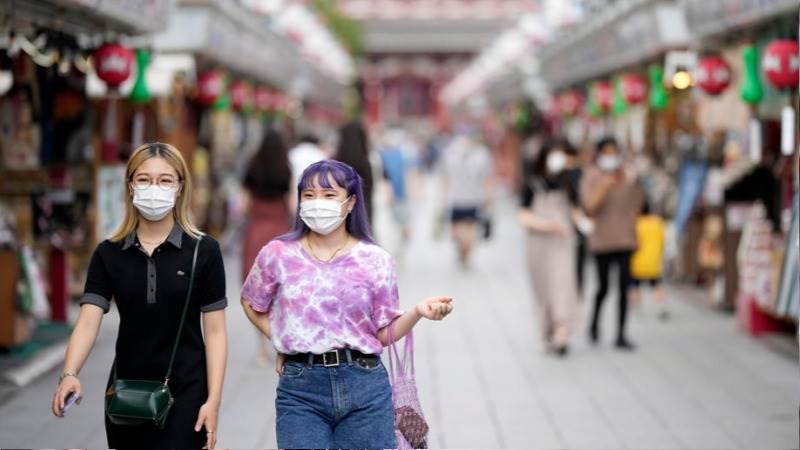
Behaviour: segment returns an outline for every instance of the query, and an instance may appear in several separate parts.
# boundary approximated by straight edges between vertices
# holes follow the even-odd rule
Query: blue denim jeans
[[[287,361],[277,387],[276,408],[276,430],[278,447],[284,449],[311,448],[396,448],[392,394],[387,371],[381,362],[376,367],[367,367],[356,362],[343,361],[339,367],[327,367]]]

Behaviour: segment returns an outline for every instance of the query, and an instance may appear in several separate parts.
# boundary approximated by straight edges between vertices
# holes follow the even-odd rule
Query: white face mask
[[[345,201],[341,202],[334,200],[321,199],[305,200],[300,203],[300,216],[304,223],[313,231],[319,234],[328,235],[339,227],[347,217],[342,215],[342,206],[349,200],[349,196]]]
[[[556,151],[549,154],[546,161],[546,167],[548,172],[554,175],[561,173],[565,169],[567,162],[567,157],[565,153],[560,151]]]
[[[144,218],[149,221],[159,221],[168,215],[173,209],[175,205],[176,199],[177,188],[165,190],[155,185],[152,185],[146,188],[133,190],[133,204]]]
[[[601,155],[597,160],[597,164],[600,169],[607,172],[612,172],[617,170],[621,166],[622,162],[621,158],[617,155],[611,155],[607,154],[605,155]]]

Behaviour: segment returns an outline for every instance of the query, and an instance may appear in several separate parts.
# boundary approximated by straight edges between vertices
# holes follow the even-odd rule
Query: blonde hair
[[[172,145],[157,142],[144,144],[134,150],[127,164],[125,177],[127,187],[138,168],[147,160],[153,158],[162,158],[173,167],[182,183],[176,202],[175,207],[172,212],[175,220],[188,235],[195,239],[199,238],[203,234],[193,223],[190,216],[190,203],[192,189],[191,176],[187,165],[181,153]],[[113,242],[121,242],[138,228],[140,217],[139,213],[134,206],[131,195],[126,195],[125,206],[125,218],[122,223],[109,239]]]

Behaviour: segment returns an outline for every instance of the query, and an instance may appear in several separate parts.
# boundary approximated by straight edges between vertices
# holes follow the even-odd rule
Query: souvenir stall
[[[68,322],[68,300],[80,294],[88,257],[94,244],[98,219],[96,207],[98,201],[97,164],[103,156],[102,134],[98,125],[101,111],[87,94],[87,79],[95,74],[95,70],[114,72],[115,68],[91,61],[103,44],[154,31],[166,22],[169,1],[110,1],[89,5],[79,2],[48,2],[16,1],[13,8],[3,9],[0,30],[0,257],[4,268],[0,281],[0,347],[18,346],[26,342],[39,321]],[[132,63],[125,62],[123,69],[131,70]]]
[[[798,72],[797,13],[800,0],[775,0],[757,3],[735,0],[727,3],[692,0],[683,2],[699,58],[695,73],[696,82],[695,98],[700,128],[708,140],[711,163],[701,202],[710,213],[704,220],[704,243],[697,251],[697,258],[714,279],[710,294],[713,302],[724,308],[735,309],[743,327],[753,334],[783,329],[797,321],[796,301],[791,298],[794,277],[786,275],[788,269],[796,265],[790,230],[794,213],[792,199],[796,199],[797,143],[796,113]]]

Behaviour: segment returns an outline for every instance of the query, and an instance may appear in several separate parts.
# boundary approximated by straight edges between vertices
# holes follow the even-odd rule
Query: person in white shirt
[[[330,157],[320,147],[320,142],[318,138],[311,134],[306,134],[301,136],[298,144],[289,151],[288,157],[292,174],[291,189],[295,189],[297,185],[297,181],[301,178],[304,171],[311,165],[319,161],[328,159]],[[294,212],[297,206],[295,195],[290,195],[290,211]]]

